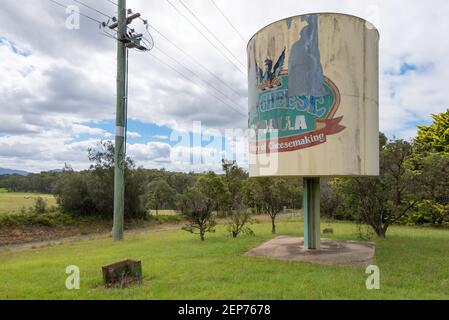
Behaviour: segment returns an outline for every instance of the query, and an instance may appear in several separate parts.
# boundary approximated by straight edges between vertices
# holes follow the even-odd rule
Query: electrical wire
[[[237,34],[242,40],[246,45],[248,41],[244,38],[240,32],[234,25],[231,21],[226,15],[220,8],[216,3],[214,0],[211,0],[211,1],[214,6],[225,19],[228,23],[235,31]]]
[[[143,21],[147,27],[147,31],[152,40],[152,36],[148,29],[149,26],[152,29],[156,32],[168,42],[192,60],[204,70],[207,72],[238,96],[242,98],[242,95],[229,85],[217,76],[209,69],[206,67],[195,58],[191,55],[187,53],[187,52],[172,41],[161,32],[152,25],[146,20],[141,17],[138,18]],[[105,0],[108,2],[116,6],[118,6],[118,4],[111,0]],[[155,47],[154,46],[154,41],[152,41],[153,45],[151,48]],[[175,7],[173,8],[177,9],[180,14],[182,13]],[[175,60],[171,57],[168,57],[173,60]],[[158,49],[161,51],[160,47]],[[175,62],[179,63],[178,61]]]
[[[98,13],[110,19],[112,19],[112,17],[99,10],[92,7],[88,5],[81,1],[77,0],[72,0],[75,2],[84,6],[89,9]]]
[[[97,22],[101,27],[102,22],[101,22],[98,20],[87,15],[82,13],[83,12],[79,12],[80,16],[82,16],[92,21]],[[67,5],[65,5],[55,0],[47,0],[55,4],[64,8],[67,8]]]
[[[100,24],[100,28],[102,29],[102,33],[99,33],[102,35],[112,39],[118,40],[120,41],[117,36],[117,33],[113,34],[107,32],[105,27],[109,22],[108,20],[108,23],[100,22],[100,21],[90,17],[81,13],[80,14]],[[147,24],[146,25],[146,30],[150,38],[150,40],[143,38],[141,41],[145,43],[147,46],[145,47],[145,51],[151,50],[154,46],[154,41]],[[109,19],[113,19],[113,17],[79,0],[73,0],[74,2],[84,6],[89,9],[106,17]],[[48,0],[62,7],[66,8],[67,6],[58,2],[59,1],[52,0]],[[127,26],[127,30],[131,32],[132,34],[135,31]],[[111,1],[108,1],[116,5],[118,5],[117,4]]]
[[[162,50],[160,48],[156,47],[157,50],[170,59],[187,70],[200,80],[207,86],[211,88],[223,96],[234,104],[235,102],[225,94],[225,93],[209,82],[205,80],[194,71],[183,64]],[[234,105],[238,106],[239,108],[241,107],[237,104]]]
[[[190,69],[184,66],[178,61],[161,50],[157,49],[162,53],[191,72],[203,82],[206,84],[201,86],[206,89],[211,88],[225,96],[230,100],[232,100],[229,97],[218,89],[211,85],[205,80],[200,77],[197,73]],[[156,60],[160,63],[171,69],[178,74],[184,78],[189,82],[194,84],[199,85],[198,83],[194,82],[191,78],[164,61],[160,58],[156,56],[149,51],[145,51],[149,54]],[[217,95],[212,94],[213,97],[218,100],[226,106],[230,108],[237,113],[241,115],[246,117],[246,115],[240,110],[231,105]],[[126,115],[128,112],[127,100],[128,90],[128,64],[127,62],[126,71],[126,94],[125,109]],[[80,12],[80,15],[86,18],[98,23],[100,27],[104,24],[98,20]],[[118,38],[112,34],[106,33],[103,29],[104,33],[101,35],[118,40]],[[55,4],[64,8],[67,8],[67,6],[55,0],[48,0]],[[117,4],[109,0],[105,0],[115,5]],[[100,12],[93,8],[89,8],[96,11],[100,14]],[[109,17],[105,13],[101,13],[103,15]],[[76,2],[80,2],[82,1],[74,0]],[[153,46],[154,48],[154,43],[152,40]],[[127,55],[129,54],[127,49]],[[127,128],[127,123],[125,125]],[[126,142],[126,136],[125,139]]]
[[[194,24],[191,20],[174,5],[170,0],[166,0],[175,10],[195,28],[209,43],[224,57],[238,70],[245,75],[247,74],[233,61],[216,45]]]
[[[150,52],[147,53],[160,63],[171,69],[189,82],[198,85],[200,85],[194,82],[193,82],[191,78],[190,78],[180,71],[174,67],[155,55]],[[226,106],[230,108],[241,115],[246,117],[247,115],[245,114],[241,111],[235,108],[227,103],[222,99],[221,98],[216,96],[217,95],[211,95],[215,98],[221,102]],[[205,88],[205,85],[201,87]]]
[[[150,23],[149,26],[152,29],[168,42],[177,49],[193,61],[204,70],[229,89],[236,95],[240,97],[242,96],[242,95],[212,72],[210,69],[205,66],[194,57],[188,53],[182,48],[172,41],[161,32],[152,25]]]
[[[142,41],[148,45],[144,51],[148,51],[153,49],[154,45],[154,40],[149,30],[148,23],[148,22],[140,17],[138,18],[143,21],[145,25],[146,28],[145,28],[147,32],[150,39],[143,38]],[[90,9],[95,11],[101,14],[110,19],[114,18],[94,8],[89,6],[82,2],[78,0],[72,0],[83,5],[89,8]],[[105,31],[103,31],[106,36],[118,40],[118,37],[114,36],[109,33]],[[126,29],[132,33],[135,31],[128,26],[127,25]],[[114,5],[119,6],[115,2],[108,0],[107,1]]]
[[[247,69],[245,65],[242,63],[240,61],[226,45],[210,30],[194,12],[181,0],[178,0],[179,3],[199,22],[213,37],[216,41],[220,43],[223,47],[245,70]]]
[[[108,1],[110,3],[116,5],[114,6],[118,6],[118,4],[110,0],[105,0]]]
[[[150,41],[149,41],[150,43],[149,50],[152,50],[154,47],[154,39],[150,31],[149,30],[149,25],[148,21],[143,19],[140,16],[139,19],[141,19],[146,27],[146,31],[147,31],[149,38],[150,36]]]

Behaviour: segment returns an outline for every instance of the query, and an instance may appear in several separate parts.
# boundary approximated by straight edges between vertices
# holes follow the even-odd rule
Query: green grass
[[[387,240],[377,240],[375,263],[381,268],[381,290],[369,291],[365,288],[366,275],[364,268],[313,265],[308,263],[278,261],[242,256],[246,251],[273,237],[268,223],[253,225],[257,236],[232,239],[227,235],[222,225],[215,234],[208,234],[206,242],[202,243],[195,236],[183,231],[170,231],[159,233],[133,234],[123,243],[114,243],[109,239],[99,239],[30,250],[18,251],[6,250],[0,251],[0,299],[449,299],[449,231],[403,227],[392,227]],[[144,284],[126,289],[103,289],[101,266],[127,258],[143,260]],[[65,289],[65,268],[70,265],[78,265],[81,271],[81,291],[69,291]],[[335,233],[333,237],[337,239],[356,239],[356,226],[346,223],[323,223],[323,227],[332,227]],[[289,219],[278,223],[278,235],[300,236],[303,224],[297,219]]]
[[[20,212],[22,208],[28,209],[33,206],[35,201],[39,196],[43,198],[47,203],[49,207],[56,205],[56,200],[53,195],[44,194],[26,193],[17,193],[7,192],[3,189],[0,189],[0,214],[11,213],[16,213]]]

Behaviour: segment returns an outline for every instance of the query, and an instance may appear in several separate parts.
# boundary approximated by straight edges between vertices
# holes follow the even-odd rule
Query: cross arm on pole
[[[141,16],[141,14],[139,13],[134,13],[126,18],[126,23],[127,25],[131,24],[134,20],[140,18]],[[118,21],[110,25],[109,28],[112,30],[117,28],[119,23],[118,24]]]

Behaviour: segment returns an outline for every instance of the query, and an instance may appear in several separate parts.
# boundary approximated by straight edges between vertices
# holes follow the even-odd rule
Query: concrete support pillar
[[[311,250],[320,250],[320,232],[321,234],[320,225],[320,178],[304,178],[304,202],[303,206],[304,210],[304,245],[306,249]]]

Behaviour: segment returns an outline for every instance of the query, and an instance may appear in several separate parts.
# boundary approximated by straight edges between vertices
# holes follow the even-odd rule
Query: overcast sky
[[[416,126],[430,123],[430,114],[442,112],[449,107],[449,43],[447,35],[449,28],[449,4],[448,0],[410,1],[391,0],[385,1],[278,0],[214,0],[237,29],[237,33],[214,6],[211,0],[182,0],[233,54],[225,57],[214,48],[222,46],[211,36],[212,45],[165,0],[128,0],[128,7],[138,12],[166,37],[202,64],[208,72],[174,47],[162,36],[150,28],[156,46],[152,53],[187,76],[189,81],[150,55],[134,51],[130,52],[129,79],[129,125],[128,152],[139,165],[149,168],[165,168],[169,170],[198,171],[217,168],[215,163],[187,166],[171,161],[170,156],[174,141],[170,141],[173,130],[189,132],[193,130],[194,121],[201,121],[203,128],[219,130],[238,128],[245,129],[247,124],[247,79],[240,64],[246,64],[246,43],[254,33],[269,23],[289,16],[314,12],[337,12],[357,15],[370,21],[379,29],[381,36],[380,50],[381,62],[380,122],[381,130],[391,137],[410,139],[416,134]],[[67,30],[65,9],[47,0],[3,0],[0,14],[0,167],[36,172],[62,168],[66,161],[76,169],[88,168],[86,149],[100,140],[112,140],[115,132],[115,87],[116,53],[114,40],[101,35],[97,23],[82,17],[80,30]],[[116,6],[108,0],[80,0],[109,16],[116,15]],[[66,5],[78,5],[82,13],[102,21],[109,18],[69,0],[56,0]],[[169,1],[192,21],[194,19],[179,0]],[[135,28],[144,31],[142,21],[136,21]],[[196,26],[207,36],[207,31],[196,21]],[[220,148],[216,140],[208,149]],[[163,52],[178,60],[181,65],[168,58]],[[204,84],[218,88],[225,96]]]

